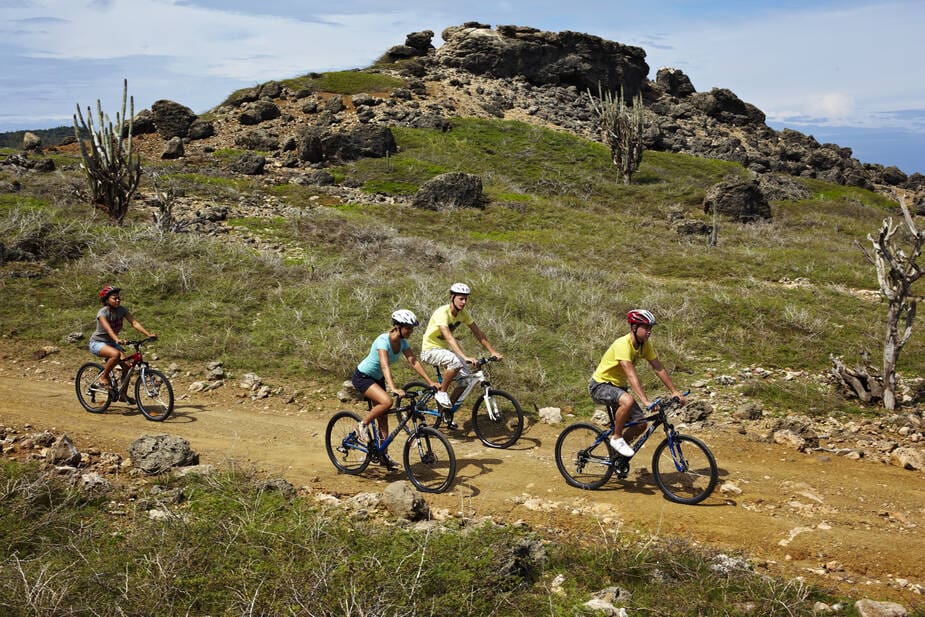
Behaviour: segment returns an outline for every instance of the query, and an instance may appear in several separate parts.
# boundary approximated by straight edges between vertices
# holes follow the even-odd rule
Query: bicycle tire
[[[524,425],[524,415],[521,407],[513,396],[503,391],[489,388],[487,394],[489,402],[485,405],[485,396],[480,396],[474,405],[472,418],[474,431],[485,446],[501,449],[510,447],[520,438]]]
[[[360,416],[353,412],[344,410],[336,413],[328,422],[325,433],[325,445],[328,456],[334,466],[341,472],[351,475],[357,475],[363,472],[370,464],[371,458],[368,448],[360,444],[356,439],[355,431],[357,425],[361,420]]]
[[[403,453],[403,461],[407,476],[414,486],[422,492],[431,493],[441,493],[448,489],[454,481],[456,472],[456,460],[455,453],[449,441],[442,433],[431,427],[420,427],[414,435],[409,436],[405,443]]]
[[[425,412],[423,416],[425,423],[430,420],[428,425],[438,429],[443,420],[437,408],[436,402],[432,397],[428,408],[423,408]],[[431,388],[428,384],[422,381],[410,381],[401,388],[407,392],[423,392]],[[408,413],[406,410],[398,410],[396,414],[399,422],[403,422]],[[406,429],[413,426],[411,422],[405,423]],[[403,402],[399,401],[398,407],[401,407]],[[417,399],[420,400],[420,395]],[[410,432],[409,433],[413,432],[413,428]],[[433,413],[426,413],[428,411]]]
[[[170,416],[174,408],[174,395],[171,384],[166,376],[158,370],[149,368],[142,368],[135,382],[134,392],[136,405],[147,420],[158,422],[162,422]]]
[[[569,426],[560,433],[555,445],[555,457],[557,468],[568,484],[574,487],[585,490],[593,490],[601,487],[608,481],[614,472],[612,461],[614,452],[606,438],[594,445],[604,431],[589,423],[577,423]]]
[[[75,379],[75,389],[78,400],[84,409],[92,413],[102,413],[106,411],[114,399],[113,392],[109,389],[102,386],[98,381],[99,375],[104,370],[101,364],[91,362],[83,365],[78,369]]]
[[[669,446],[669,438],[665,438],[657,447],[653,455],[652,468],[656,483],[667,499],[677,503],[691,505],[701,502],[713,492],[718,480],[718,472],[714,456],[707,446],[700,440],[691,436],[675,434],[673,438],[674,444],[674,453]]]

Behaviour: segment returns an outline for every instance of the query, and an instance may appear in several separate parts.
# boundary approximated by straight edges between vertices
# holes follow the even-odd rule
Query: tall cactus
[[[89,106],[85,121],[78,102],[74,122],[75,136],[80,146],[83,161],[81,165],[87,176],[93,203],[107,214],[111,221],[121,224],[126,215],[129,203],[139,184],[142,172],[139,155],[132,152],[134,105],[133,98],[130,99],[130,115],[126,118],[127,79],[124,84],[121,114],[116,114],[115,127],[102,110],[101,103],[97,99],[97,113],[99,128],[95,127]],[[89,136],[90,140],[81,139],[81,133]]]
[[[630,184],[632,175],[637,171],[641,162],[644,149],[643,141],[645,125],[645,118],[641,95],[637,94],[631,107],[626,105],[622,88],[619,97],[614,97],[612,93],[603,91],[599,85],[599,96],[597,100],[588,92],[592,107],[598,118],[603,141],[611,150],[612,161],[622,175],[625,184]]]

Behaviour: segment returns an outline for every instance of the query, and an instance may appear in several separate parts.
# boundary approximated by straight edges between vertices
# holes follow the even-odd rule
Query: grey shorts
[[[615,410],[619,404],[619,400],[627,391],[617,386],[606,382],[602,383],[591,379],[589,383],[589,390],[592,400],[600,404],[611,406]],[[634,405],[630,412],[629,420],[634,421],[643,418],[644,414],[638,403],[634,401]]]

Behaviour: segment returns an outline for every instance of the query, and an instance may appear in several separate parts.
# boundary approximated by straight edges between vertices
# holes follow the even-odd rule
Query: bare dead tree
[[[645,118],[641,94],[637,94],[630,107],[625,103],[622,87],[618,98],[610,92],[604,92],[599,84],[599,95],[596,100],[588,90],[588,94],[592,108],[597,115],[603,142],[610,148],[612,161],[622,175],[625,184],[630,184],[632,175],[637,171],[641,162],[644,149],[643,141],[645,125]]]
[[[881,293],[888,303],[883,353],[883,403],[885,409],[894,410],[896,402],[896,367],[901,350],[911,337],[913,324],[917,308],[917,300],[911,293],[911,287],[923,274],[917,262],[925,245],[925,230],[917,230],[913,217],[901,196],[899,200],[905,226],[904,242],[909,242],[905,251],[896,235],[903,227],[891,218],[884,219],[877,238],[868,234],[867,239],[872,245],[871,251],[858,244],[868,261],[875,266]]]

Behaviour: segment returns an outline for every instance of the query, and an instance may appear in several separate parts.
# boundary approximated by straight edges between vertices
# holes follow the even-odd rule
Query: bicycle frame
[[[645,417],[627,422],[624,429],[644,423],[652,423],[649,427],[632,445],[634,451],[638,452],[650,437],[660,426],[664,429],[675,466],[679,472],[683,469],[678,460],[674,427],[668,420],[665,408],[672,401],[664,402],[660,397],[650,405],[649,409],[658,409],[655,413]],[[594,447],[613,436],[615,419],[613,406],[608,405],[608,412],[611,422],[610,427],[595,440]],[[627,458],[617,454],[604,464],[619,468],[618,464],[626,462]]]
[[[444,412],[451,415],[456,413],[462,406],[472,391],[478,386],[482,387],[486,405],[490,408],[488,397],[488,392],[491,384],[486,376],[485,372],[481,367],[492,361],[491,358],[482,358],[477,361],[476,367],[478,368],[467,377],[456,376],[453,381],[459,383],[464,378],[468,383],[451,408],[448,409]],[[423,414],[438,417],[442,412],[438,409],[432,409],[420,408],[419,411]],[[433,395],[431,393],[431,397],[424,396],[419,403],[421,407],[432,399]],[[442,375],[439,365],[436,368],[438,378],[438,382],[442,382]]]
[[[423,415],[423,410],[418,409],[418,404],[416,400],[417,393],[409,393],[409,404],[396,408],[390,409],[387,414],[395,414],[398,418],[401,412],[409,412],[399,423],[384,439],[380,439],[377,425],[372,429],[373,439],[371,444],[365,445],[357,441],[348,443],[348,439],[344,439],[344,447],[353,448],[376,455],[380,455],[387,450],[398,434],[403,431],[409,434],[415,433],[420,425],[425,422]],[[410,423],[414,423],[414,428],[405,428]],[[371,450],[368,445],[373,445],[375,449]]]

